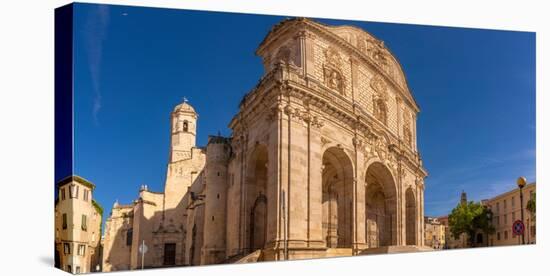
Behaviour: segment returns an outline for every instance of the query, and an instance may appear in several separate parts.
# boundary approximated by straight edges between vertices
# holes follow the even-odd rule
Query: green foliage
[[[533,193],[533,196],[527,203],[526,209],[529,211],[534,221],[535,219],[536,221],[536,193],[537,192]]]
[[[93,200],[92,199],[92,204],[95,209],[98,213],[99,214],[103,217],[103,212],[104,212],[103,208],[97,201]]]
[[[460,203],[454,208],[449,216],[449,224],[451,233],[454,238],[458,238],[463,233],[467,234],[471,245],[473,243],[476,232],[481,231],[486,234],[492,234],[495,230],[491,224],[492,216],[491,210],[479,203],[474,203],[472,201],[464,204]]]

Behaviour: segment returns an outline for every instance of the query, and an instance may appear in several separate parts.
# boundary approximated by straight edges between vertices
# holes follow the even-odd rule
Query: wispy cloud
[[[103,53],[103,43],[107,35],[107,28],[110,18],[109,7],[106,5],[98,5],[95,11],[89,14],[86,22],[84,38],[87,52],[89,69],[92,82],[92,87],[94,95],[93,100],[92,114],[95,125],[99,125],[99,112],[102,107],[101,78],[100,80],[101,72],[101,64]]]
[[[488,156],[475,157],[471,159],[472,161],[462,166],[452,168],[438,174],[434,177],[427,180],[433,184],[443,182],[449,179],[476,177],[480,174],[484,173],[487,169],[506,165],[510,162],[522,160],[529,160],[535,158],[536,152],[534,149],[528,149],[503,156],[492,157]]]
[[[534,149],[527,149],[522,151],[494,157],[483,156],[474,158],[466,165],[449,169],[440,173],[435,174],[433,178],[426,179],[426,188],[425,203],[427,212],[426,215],[443,215],[448,213],[458,203],[461,190],[467,191],[469,200],[477,201],[490,198],[514,188],[515,178],[520,175],[525,175],[530,182],[536,180],[536,174],[534,163],[536,153]]]

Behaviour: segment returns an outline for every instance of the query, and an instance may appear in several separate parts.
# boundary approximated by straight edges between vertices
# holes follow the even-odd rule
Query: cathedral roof
[[[185,101],[184,102],[178,105],[174,108],[174,112],[181,112],[196,113],[195,109]]]
[[[383,41],[375,37],[375,36],[359,27],[348,25],[332,26],[306,18],[290,18],[284,20],[273,26],[269,33],[265,37],[257,49],[256,54],[261,56],[266,49],[282,34],[296,26],[300,28],[304,27],[317,33],[330,37],[344,48],[353,49],[359,57],[363,57],[376,68],[387,79],[395,85],[409,103],[419,112],[419,107],[411,92],[401,64],[392,52],[386,46]],[[383,66],[373,59],[374,52],[378,56],[383,56]],[[382,68],[391,68],[388,72]],[[371,46],[366,46],[369,42]]]

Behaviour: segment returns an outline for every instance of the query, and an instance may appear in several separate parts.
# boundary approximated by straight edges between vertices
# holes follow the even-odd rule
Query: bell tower
[[[467,204],[468,200],[467,202],[467,194],[463,191],[462,190],[461,197],[461,201],[460,201],[462,205],[463,205]]]
[[[171,114],[171,133],[170,156],[170,163],[176,162],[185,159],[191,158],[191,149],[196,146],[196,124],[198,116],[193,107],[189,105],[187,99],[184,99],[184,102],[176,106]]]

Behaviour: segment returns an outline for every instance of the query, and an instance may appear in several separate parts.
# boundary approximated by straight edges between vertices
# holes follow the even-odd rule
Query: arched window
[[[183,130],[184,132],[188,132],[188,121],[184,121],[183,124]]]

